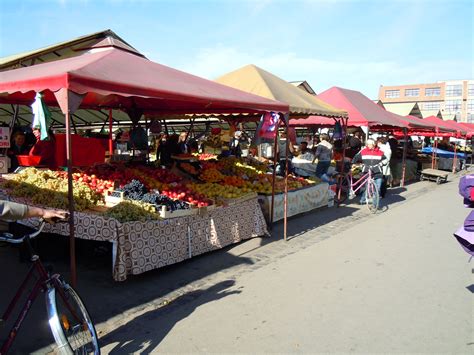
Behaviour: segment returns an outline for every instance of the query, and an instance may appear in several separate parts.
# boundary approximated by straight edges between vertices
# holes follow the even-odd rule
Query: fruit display
[[[208,169],[203,169],[203,170],[199,176],[199,180],[200,179],[205,182],[212,183],[218,182],[222,181],[225,177],[218,169],[214,168],[206,168]]]
[[[69,209],[68,192],[68,181],[63,176],[65,175],[49,170],[40,170],[31,167],[24,170],[17,174],[12,175],[11,179],[4,182],[2,186],[8,189],[10,194],[15,197],[20,197],[29,199],[33,204],[51,207],[61,209]],[[96,205],[103,200],[103,196],[95,191],[86,183],[82,181],[73,181],[73,191],[75,210],[82,211]]]
[[[142,221],[158,219],[158,216],[155,212],[155,207],[152,205],[147,203],[136,201],[130,200],[126,200],[109,209],[104,213],[105,216],[116,219],[120,222],[138,221]]]
[[[199,174],[199,170],[193,165],[189,163],[183,163],[179,164],[179,166],[182,170],[191,175],[195,176]]]
[[[173,200],[167,196],[163,194],[156,193],[148,191],[144,184],[137,180],[132,180],[131,182],[116,190],[114,192],[123,192],[123,196],[125,199],[137,201],[148,204],[154,206],[156,210],[162,207],[160,206],[165,206],[167,210],[172,211],[186,209],[190,208],[189,204],[183,201],[179,200]]]
[[[206,153],[202,153],[200,154],[196,154],[196,155],[200,161],[207,160],[212,160],[217,158],[217,155],[215,154]]]
[[[210,199],[229,198],[237,198],[243,196],[248,192],[242,189],[232,186],[228,186],[220,184],[207,182],[209,183],[199,183],[201,184],[194,183],[190,183],[185,185],[190,189],[199,193],[205,196]]]
[[[181,161],[177,163],[178,169],[189,174],[187,179],[185,174],[149,164],[140,165],[113,163],[93,165],[85,171],[76,171],[72,173],[75,205],[76,210],[81,211],[103,204],[105,199],[108,199],[108,206],[120,202],[106,212],[106,215],[116,218],[121,221],[142,220],[160,217],[159,213],[154,211],[181,212],[175,215],[184,215],[186,210],[209,206],[215,203],[228,205],[230,199],[238,199],[251,193],[270,195],[272,191],[273,176],[267,172],[267,165],[257,162],[250,162],[244,159],[233,157],[223,158],[216,160],[214,154],[202,154],[195,156],[195,162]],[[17,174],[12,174],[10,179],[2,183],[12,196],[22,198],[34,204],[63,209],[68,209],[68,176],[67,172],[28,168]],[[291,191],[319,183],[318,179],[310,180],[289,175],[288,180],[288,190]],[[276,175],[274,193],[283,193],[285,188],[285,178]],[[191,177],[197,178],[197,182],[192,181]],[[119,198],[112,199],[117,193]],[[190,155],[182,155],[183,159]]]

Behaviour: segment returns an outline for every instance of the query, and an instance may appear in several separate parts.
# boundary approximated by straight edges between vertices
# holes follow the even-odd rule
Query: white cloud
[[[472,64],[467,60],[456,59],[427,61],[405,64],[391,60],[379,61],[356,61],[352,58],[333,60],[312,58],[289,52],[276,54],[262,53],[252,53],[221,45],[211,48],[203,48],[194,56],[190,55],[186,58],[186,62],[176,63],[172,66],[187,72],[210,79],[214,79],[222,75],[248,64],[254,64],[288,81],[306,80],[318,93],[332,86],[339,86],[360,91],[371,98],[376,98],[380,84],[387,85],[432,82],[439,80],[463,78],[472,71]]]

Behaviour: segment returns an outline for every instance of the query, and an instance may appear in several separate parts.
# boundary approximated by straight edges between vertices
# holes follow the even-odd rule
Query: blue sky
[[[363,1],[349,0],[239,0],[206,1],[202,0],[1,0],[0,5],[0,57],[31,50],[105,29],[111,29],[147,56],[151,60],[210,79],[251,63],[259,66],[288,81],[307,80],[318,93],[332,86],[339,86],[360,91],[371,98],[376,98],[379,86],[453,79],[472,79],[474,55],[473,32],[474,0],[367,0]]]

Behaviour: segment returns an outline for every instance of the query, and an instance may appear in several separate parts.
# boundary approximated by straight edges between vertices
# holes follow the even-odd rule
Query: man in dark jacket
[[[366,142],[366,147],[354,156],[352,163],[363,163],[363,169],[362,171],[364,174],[370,171],[377,187],[380,196],[381,187],[383,179],[383,171],[382,167],[387,164],[388,164],[388,160],[385,156],[382,150],[377,147],[374,140],[368,139]],[[366,186],[361,189],[362,193],[360,203],[363,204],[366,202],[366,196],[365,192]]]

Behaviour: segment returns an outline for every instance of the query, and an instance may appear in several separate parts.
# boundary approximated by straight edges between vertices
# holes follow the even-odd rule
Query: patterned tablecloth
[[[320,183],[314,186],[294,191],[290,191],[288,194],[288,207],[287,216],[289,217],[321,207],[328,206],[329,198],[328,187],[328,183]],[[284,218],[284,193],[275,194],[274,207],[274,216],[273,221],[277,221]],[[270,220],[271,208],[271,196],[263,195],[259,195],[258,198],[263,212],[268,222]]]
[[[194,215],[169,219],[143,222],[131,222],[121,223],[114,219],[91,213],[84,213],[76,212],[74,216],[76,229],[75,237],[85,239],[112,242],[114,246],[113,259],[113,278],[117,281],[123,281],[131,274],[137,274],[179,262],[197,255],[222,248],[226,246],[243,240],[268,234],[266,223],[257,199],[256,198],[223,207],[219,207],[203,215]],[[44,231],[64,235],[69,235],[69,224],[59,223],[52,225],[46,225]],[[38,223],[36,219],[23,220],[25,224],[36,227]]]

